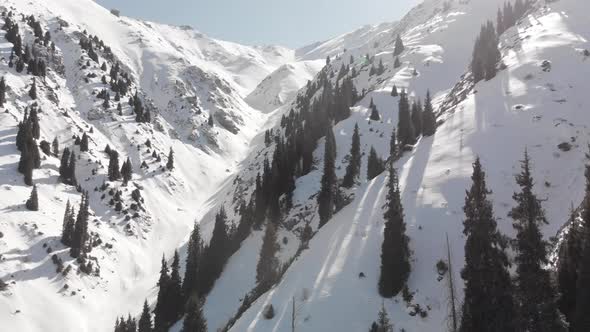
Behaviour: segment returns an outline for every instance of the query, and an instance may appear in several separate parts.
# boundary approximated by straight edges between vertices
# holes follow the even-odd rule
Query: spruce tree
[[[411,118],[415,136],[418,137],[422,134],[422,109],[421,104],[419,101],[415,101],[412,105],[412,109]]]
[[[515,220],[514,226],[517,231],[516,251],[517,275],[516,279],[517,301],[519,316],[519,330],[524,331],[553,332],[563,330],[560,319],[556,301],[556,293],[552,283],[549,271],[542,267],[548,263],[547,252],[548,243],[544,241],[539,227],[547,222],[541,202],[533,192],[534,181],[531,174],[530,161],[527,150],[521,163],[521,173],[516,176],[516,181],[522,190],[513,194],[513,199],[517,204],[508,215]]]
[[[405,233],[406,229],[399,185],[396,171],[392,163],[389,163],[389,176],[387,185],[388,191],[385,205],[386,209],[384,216],[385,221],[384,236],[381,255],[381,269],[379,283],[379,292],[381,296],[390,298],[398,294],[406,283],[410,272],[410,253],[408,245],[409,239]]]
[[[570,324],[573,320],[576,306],[577,280],[580,260],[583,249],[582,236],[583,234],[581,225],[577,221],[577,212],[572,208],[570,214],[569,229],[559,249],[557,278],[559,289],[560,298],[558,303],[560,311],[565,315],[566,319]]]
[[[111,150],[108,168],[108,177],[109,181],[116,181],[120,179],[121,175],[119,165],[119,155],[117,151],[115,150]]]
[[[172,170],[174,167],[174,151],[170,148],[168,156],[168,160],[166,166],[168,170]]]
[[[370,118],[370,120],[377,121],[379,121],[381,118],[378,110],[376,106],[377,105],[372,104]]]
[[[430,91],[427,91],[426,98],[422,115],[423,135],[426,136],[433,136],[436,131],[436,121],[432,104],[431,96],[430,95]]]
[[[169,289],[170,281],[169,270],[164,256],[162,257],[160,275],[158,283],[159,289],[157,297],[157,301],[156,306],[154,311],[155,315],[154,322],[154,330],[157,332],[162,332],[167,331],[170,323],[168,320],[169,314]]]
[[[89,144],[88,135],[85,133],[84,133],[81,140],[80,147],[80,152],[87,152],[89,149]]]
[[[400,57],[396,57],[394,61],[394,68],[396,69],[400,67],[401,67],[401,62],[399,58]]]
[[[345,176],[344,176],[342,185],[346,188],[349,188],[353,186],[355,181],[358,177],[360,172],[361,164],[360,139],[359,129],[358,124],[355,124],[354,131],[353,131],[351,147],[349,155],[350,156],[348,165],[347,166]]]
[[[371,147],[367,161],[367,180],[370,180],[369,181],[373,179],[384,171],[385,169],[384,161],[378,156],[376,150],[371,145]]]
[[[397,132],[399,141],[402,146],[408,145],[414,145],[416,136],[411,118],[410,110],[410,106],[408,100],[407,94],[404,90],[400,94],[399,102],[398,123],[398,128]]]
[[[76,157],[74,152],[73,151],[69,154],[70,158],[66,171],[67,181],[68,182],[64,182],[64,183],[72,185],[77,185],[76,174]]]
[[[199,224],[195,222],[187,246],[187,254],[185,268],[185,272],[182,287],[183,285],[183,294],[188,298],[194,295],[198,295],[200,290],[199,273],[201,267],[202,253],[202,249],[203,247]]]
[[[581,234],[583,246],[580,258],[576,283],[576,299],[575,308],[571,325],[570,331],[577,332],[587,331],[590,327],[590,315],[588,315],[588,308],[590,308],[590,165],[586,165],[586,169],[585,173],[586,179],[586,194],[582,206],[582,222],[583,226]]]
[[[391,161],[393,161],[397,159],[400,153],[399,148],[399,143],[398,145],[396,130],[394,129],[393,128],[390,140],[390,157]]]
[[[259,255],[256,271],[256,281],[261,290],[269,289],[277,279],[278,270],[279,266],[279,262],[276,256],[279,249],[279,246],[277,242],[276,226],[270,220],[266,222],[266,227],[262,245]]]
[[[193,296],[189,299],[187,309],[187,313],[183,322],[183,326],[181,332],[207,332],[207,326],[205,318],[202,310],[202,306],[197,296]]]
[[[3,76],[0,80],[0,107],[3,107],[6,102],[6,86],[5,79]]]
[[[383,302],[380,310],[378,314],[378,321],[373,323],[370,332],[374,331],[377,332],[393,332],[393,325],[390,321],[386,310],[385,309]]]
[[[393,88],[392,86],[391,96],[394,97],[398,97],[399,95],[396,85],[394,84]]]
[[[36,100],[37,98],[37,92],[36,81],[37,80],[33,79],[33,82],[29,91],[29,95],[31,99]]]
[[[74,258],[80,257],[89,251],[89,244],[87,243],[89,239],[88,229],[89,207],[89,200],[87,192],[83,192],[79,208],[78,214],[75,221],[71,244],[70,252],[70,256]]]
[[[151,313],[150,314],[149,307],[147,301],[145,299],[142,312],[140,318],[138,322],[138,328],[137,332],[153,332]]]
[[[172,323],[179,319],[182,315],[184,311],[184,297],[182,293],[182,281],[180,275],[180,264],[178,252],[175,249],[173,261],[171,266],[170,281],[168,290],[169,298],[169,315],[168,320]]]
[[[336,145],[332,127],[329,125],[325,139],[324,160],[323,175],[322,175],[320,192],[317,198],[318,203],[319,221],[319,227],[322,227],[332,216],[334,212],[334,203],[337,195],[335,186],[336,182],[335,165],[336,149]]]
[[[215,218],[215,224],[209,245],[205,251],[203,266],[201,270],[200,281],[202,285],[201,295],[204,295],[210,291],[213,286],[216,279],[221,275],[223,268],[229,257],[229,237],[227,233],[227,216],[224,207],[221,207]]]
[[[70,201],[68,199],[67,203],[66,208],[64,215],[62,229],[61,242],[67,246],[71,246],[71,243],[75,225],[74,210],[70,205]]]
[[[507,269],[509,263],[505,250],[506,244],[502,236],[497,230],[497,224],[493,214],[492,204],[488,197],[491,192],[486,188],[485,173],[482,168],[478,157],[473,165],[472,186],[466,194],[464,210],[465,216],[463,233],[467,236],[465,247],[465,266],[460,275],[465,280],[464,299],[462,313],[460,332],[495,332],[499,331],[508,332],[517,332],[515,308],[512,296],[513,290],[509,273]]]
[[[25,205],[28,210],[34,211],[38,211],[39,207],[38,198],[37,188],[36,185],[34,185],[30,196]]]
[[[52,143],[52,152],[55,157],[57,157],[59,154],[59,142],[57,138],[58,137],[55,137]]]
[[[400,55],[403,51],[404,51],[405,47],[402,40],[400,35],[398,34],[396,38],[395,43],[393,55],[396,56]]]

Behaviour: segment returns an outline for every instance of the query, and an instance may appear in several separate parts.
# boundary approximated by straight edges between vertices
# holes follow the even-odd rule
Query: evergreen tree
[[[28,120],[29,120],[31,129],[32,137],[36,139],[40,139],[40,127],[39,120],[36,107],[31,107],[31,108]]]
[[[121,168],[121,173],[123,180],[123,184],[126,185],[132,178],[132,167],[133,167],[129,158],[129,156],[126,161],[123,164]]]
[[[399,145],[397,139],[396,131],[397,130],[393,129],[390,140],[390,157],[392,161],[397,159],[400,153],[399,149]]]
[[[427,91],[427,93],[424,108],[424,113],[423,111],[422,116],[423,136],[433,136],[436,131],[436,119],[435,117],[430,94],[430,91]]]
[[[381,296],[390,298],[399,293],[407,281],[410,271],[410,253],[408,245],[409,239],[405,233],[406,229],[399,185],[396,171],[392,163],[389,163],[388,193],[385,206],[386,210],[384,214],[385,224],[381,256],[381,270],[379,282],[379,292]]]
[[[413,103],[412,108],[411,118],[414,130],[415,137],[419,137],[422,133],[422,113],[423,113],[421,105],[419,101]]]
[[[194,295],[198,295],[200,290],[199,273],[201,267],[202,251],[203,247],[199,224],[195,222],[194,227],[189,239],[187,247],[187,253],[184,278],[182,286],[183,288],[183,294],[188,298]]]
[[[6,86],[5,79],[3,76],[0,80],[0,107],[3,107],[6,102]]]
[[[323,173],[321,181],[321,188],[317,199],[318,203],[318,210],[320,219],[319,223],[319,227],[322,227],[332,216],[334,212],[334,204],[337,194],[335,186],[337,181],[335,171],[336,145],[332,127],[329,125],[325,139],[324,162]]]
[[[550,273],[542,267],[548,263],[547,252],[548,243],[543,240],[539,225],[548,224],[540,201],[533,192],[534,183],[530,167],[530,159],[525,149],[524,159],[521,163],[522,172],[516,176],[516,181],[522,190],[513,194],[513,199],[517,204],[508,215],[515,220],[514,226],[518,233],[516,245],[517,253],[516,259],[517,267],[516,287],[517,293],[517,304],[519,315],[519,330],[526,331],[550,332],[563,330],[560,319],[556,301],[556,293],[551,281]]]
[[[401,62],[399,58],[399,57],[396,56],[395,60],[394,61],[394,68],[396,69],[400,67],[401,67]]]
[[[185,318],[183,322],[183,326],[181,332],[207,332],[207,326],[205,318],[202,310],[202,306],[197,296],[192,296],[189,300],[187,308],[187,313]]]
[[[394,84],[393,88],[392,86],[391,96],[394,97],[398,97],[399,95],[396,85]]]
[[[66,209],[64,214],[62,230],[61,242],[67,246],[71,246],[71,243],[75,226],[74,210],[70,205],[69,199],[67,202]]]
[[[587,331],[590,327],[590,315],[588,315],[588,308],[590,308],[590,165],[586,165],[586,169],[585,173],[586,179],[586,193],[582,205],[583,209],[582,214],[582,218],[583,228],[581,234],[583,246],[579,262],[576,284],[576,296],[575,308],[571,325],[570,331],[577,332]]]
[[[355,181],[358,177],[360,172],[361,164],[360,139],[358,124],[355,124],[354,131],[353,131],[351,147],[349,155],[350,157],[349,162],[347,166],[345,176],[344,176],[342,185],[346,188],[349,188],[353,186]]]
[[[415,137],[416,137],[411,117],[410,111],[410,107],[407,96],[406,92],[402,90],[400,94],[399,103],[398,124],[398,128],[397,132],[399,141],[402,146],[408,145],[413,145],[415,142]]]
[[[115,150],[111,150],[108,168],[108,177],[109,181],[116,181],[120,179],[121,175],[119,165],[119,155],[117,151]]]
[[[259,287],[263,290],[269,289],[277,279],[278,270],[279,266],[279,262],[276,256],[279,249],[279,246],[277,240],[276,228],[273,222],[267,221],[261,249],[259,255],[256,271],[256,280]]]
[[[214,125],[213,115],[211,114],[210,113],[208,120],[208,125],[211,127],[215,126]]]
[[[154,311],[155,315],[154,322],[154,331],[159,332],[163,332],[167,331],[170,323],[168,320],[169,314],[170,305],[169,300],[169,291],[170,279],[169,270],[164,256],[162,257],[160,275],[158,283],[159,289],[157,297],[157,301],[156,306]]]
[[[70,158],[67,169],[66,170],[66,182],[63,183],[73,185],[77,185],[76,174],[76,157],[74,152],[73,151],[69,154]]]
[[[228,250],[230,242],[227,232],[227,216],[224,208],[222,206],[215,218],[215,224],[209,246],[205,251],[204,258],[203,267],[201,270],[200,281],[202,285],[201,295],[208,293],[213,286],[216,279],[220,276],[224,266],[230,254]]]
[[[151,313],[150,313],[147,301],[145,299],[142,312],[140,318],[138,322],[138,328],[137,332],[153,332]]]
[[[77,258],[86,253],[89,252],[89,247],[88,243],[89,238],[88,229],[89,207],[89,200],[87,192],[83,192],[79,208],[78,215],[77,215],[72,236],[71,246],[70,250],[70,254],[73,258]]]
[[[27,209],[33,211],[38,211],[39,207],[38,198],[37,188],[36,185],[34,185],[29,199],[25,202],[27,203],[25,204]]]
[[[169,308],[170,314],[168,320],[172,323],[178,320],[182,315],[184,311],[184,297],[182,293],[182,283],[180,275],[180,264],[178,252],[175,249],[173,261],[171,266],[170,281],[168,289],[169,301]]]
[[[34,100],[37,99],[37,92],[36,81],[37,80],[33,79],[33,82],[29,91],[29,94],[30,98]]]
[[[168,160],[166,166],[166,167],[168,170],[172,170],[174,167],[174,153],[172,149],[173,148],[170,148],[168,156]]]
[[[398,34],[395,41],[395,45],[393,55],[396,56],[400,55],[403,51],[404,51],[405,47],[402,40],[400,35]]]
[[[80,152],[87,152],[89,149],[88,145],[89,143],[88,139],[88,135],[85,133],[84,133],[81,140],[80,147]]]
[[[370,120],[377,121],[379,121],[381,118],[377,108],[372,102],[372,99],[371,102],[371,108]]]
[[[570,325],[573,320],[576,306],[577,280],[581,256],[583,249],[582,237],[583,233],[580,225],[577,221],[577,213],[572,207],[570,215],[569,226],[569,230],[564,239],[559,249],[557,278],[559,287],[559,294],[561,294],[559,301],[559,309],[565,316]]]
[[[58,137],[55,137],[52,143],[52,152],[55,157],[57,157],[59,154],[59,142],[57,138]]]
[[[21,152],[21,156],[19,162],[18,169],[24,176],[24,183],[29,186],[33,185],[32,175],[34,166],[34,159],[33,152],[31,148],[30,144],[24,144]],[[35,147],[36,149],[36,144]]]
[[[369,181],[371,180],[383,172],[385,169],[384,161],[378,156],[376,150],[372,147],[371,147],[368,158],[367,163],[367,178]]]
[[[370,332],[393,332],[393,324],[391,324],[386,310],[385,309],[383,302],[380,310],[378,314],[378,321],[373,323],[371,327]]]
[[[495,332],[499,331],[512,332],[517,331],[515,310],[512,295],[513,291],[510,276],[507,268],[509,264],[507,256],[504,251],[506,244],[501,235],[497,230],[491,202],[487,196],[491,193],[486,186],[485,175],[478,157],[473,165],[472,187],[466,194],[464,210],[465,214],[464,227],[464,233],[467,237],[465,248],[465,266],[460,275],[465,281],[464,299],[461,322],[460,332]]]

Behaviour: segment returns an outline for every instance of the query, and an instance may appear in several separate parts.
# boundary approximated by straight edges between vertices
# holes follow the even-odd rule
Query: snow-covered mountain
[[[583,171],[590,119],[585,110],[590,107],[584,92],[588,90],[590,26],[585,15],[589,6],[580,0],[536,1],[525,17],[499,37],[503,66],[495,78],[472,85],[468,72],[474,41],[483,22],[494,19],[504,0],[425,0],[399,21],[371,26],[296,50],[276,46],[253,47],[212,39],[188,27],[171,26],[116,16],[89,0],[5,0],[0,11],[14,13],[25,45],[34,43],[33,29],[21,19],[32,14],[50,34],[56,50],[37,49],[49,64],[46,78],[37,78],[38,99],[27,96],[34,76],[8,66],[12,44],[5,41],[6,31],[0,29],[0,72],[9,88],[0,121],[0,279],[9,286],[0,293],[0,322],[9,331],[111,331],[118,314],[138,315],[144,300],[155,305],[161,254],[169,259],[176,248],[184,259],[188,235],[196,220],[208,240],[217,210],[224,205],[232,225],[239,221],[239,204],[249,201],[265,158],[271,158],[277,142],[265,142],[265,129],[284,134],[280,118],[302,110],[298,97],[322,95],[322,74],[337,87],[342,66],[349,66],[353,84],[361,97],[351,109],[351,115],[333,126],[337,147],[336,176],[343,178],[354,124],[360,126],[362,158],[361,183],[346,192],[351,201],[318,231],[317,200],[322,173],[324,138],[317,143],[312,171],[296,179],[292,206],[279,221],[279,261],[287,267],[281,281],[244,308],[244,296],[256,287],[256,267],[264,230],[254,230],[229,259],[203,306],[210,332],[226,327],[233,331],[290,331],[294,304],[296,331],[367,331],[383,302],[397,331],[440,331],[447,322],[446,276],[440,280],[435,264],[446,256],[446,235],[450,239],[454,281],[462,298],[460,270],[464,263],[463,206],[475,156],[482,157],[500,230],[511,237],[515,234],[507,213],[513,205],[514,180],[525,146],[532,157],[537,194],[543,198],[549,224],[542,229],[546,237],[554,236],[568,218],[569,206],[581,202],[584,189]],[[438,112],[439,127],[434,137],[424,137],[397,161],[412,259],[408,286],[414,297],[408,305],[400,296],[385,300],[377,293],[387,173],[367,182],[366,157],[373,146],[381,157],[388,156],[390,134],[398,122],[398,97],[390,96],[393,85],[407,90],[411,98],[423,98],[430,89]],[[17,171],[19,152],[15,146],[17,129],[27,106],[39,104],[40,140],[50,142],[57,136],[61,148],[72,147],[78,156],[76,178],[90,196],[90,232],[102,240],[90,251],[99,275],[81,273],[60,239],[66,202],[70,201],[77,208],[80,198],[74,187],[58,183],[60,158],[42,154],[41,168],[34,170],[33,179],[39,192],[40,211],[28,211],[23,204],[32,192]],[[115,101],[105,110],[96,94],[109,85],[100,82],[117,62],[130,79],[130,93],[121,98],[122,114],[117,113]],[[134,174],[128,186],[107,179],[108,155],[102,152],[107,145],[133,164]],[[152,114],[151,123],[137,123],[127,100],[135,91]],[[113,53],[99,49],[97,63],[78,44],[90,35],[99,38]],[[300,234],[307,221],[315,233],[307,249],[300,251]],[[86,133],[90,136],[89,152],[80,152],[74,137]],[[394,43],[398,33],[406,46],[395,69]],[[131,191],[137,188],[145,201],[135,215]],[[117,211],[109,201],[119,189],[123,198],[124,211]],[[53,254],[73,270],[69,274],[56,273]],[[381,114],[381,121],[369,121],[371,100]],[[165,169],[169,148],[174,149],[174,170]],[[262,316],[268,303],[274,305],[275,317],[269,320]],[[369,75],[371,65],[384,64],[383,73]],[[413,315],[418,304],[428,316]],[[557,148],[567,142],[568,152]],[[180,331],[180,322],[170,330]]]

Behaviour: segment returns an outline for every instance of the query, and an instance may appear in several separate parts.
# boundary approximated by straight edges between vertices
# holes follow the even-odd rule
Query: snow
[[[293,108],[295,94],[324,66],[327,55],[335,71],[353,55],[353,65],[361,73],[353,80],[359,92],[366,88],[367,95],[352,108],[352,116],[333,127],[337,143],[337,175],[342,178],[354,124],[360,127],[362,152],[366,155],[372,145],[382,157],[388,154],[390,133],[397,123],[397,98],[389,96],[393,85],[406,88],[412,98],[424,97],[429,88],[438,106],[466,71],[480,24],[494,17],[503,0],[453,0],[449,10],[443,11],[443,0],[426,0],[398,22],[367,26],[335,38],[293,51],[279,46],[253,47],[212,39],[192,29],[114,16],[91,0],[6,0],[2,5],[40,18],[45,30],[48,26],[66,68],[64,77],[50,69],[45,82],[39,82],[41,138],[50,142],[58,135],[61,148],[73,145],[72,135],[93,129],[90,152],[83,154],[77,165],[77,178],[91,194],[91,230],[114,247],[98,246],[92,252],[102,270],[99,277],[70,272],[66,277],[56,273],[45,243],[69,265],[74,263],[59,240],[66,200],[76,205],[80,196],[72,187],[57,183],[59,159],[47,156],[34,174],[40,197],[40,212],[27,211],[23,204],[31,192],[15,169],[20,156],[15,147],[16,125],[31,102],[27,95],[32,76],[17,73],[0,59],[0,72],[11,89],[0,123],[0,278],[10,286],[0,294],[0,322],[9,331],[111,331],[117,314],[139,314],[144,298],[154,305],[161,254],[169,258],[177,247],[184,260],[186,240],[195,220],[200,222],[205,239],[211,234],[215,212],[224,205],[232,222],[237,222],[236,209],[242,199],[248,199],[265,156],[271,157],[273,147],[264,147],[264,130],[277,127],[281,115]],[[463,292],[459,272],[463,264],[462,208],[474,158],[481,156],[500,229],[508,235],[515,235],[507,213],[513,204],[511,194],[517,189],[514,181],[525,146],[532,157],[537,194],[543,199],[549,223],[543,230],[546,237],[555,235],[568,218],[569,207],[582,201],[589,123],[586,93],[590,59],[582,54],[589,47],[590,29],[585,15],[588,5],[580,0],[563,0],[545,5],[537,4],[537,9],[501,37],[503,61],[508,67],[490,81],[478,83],[456,107],[447,110],[438,118],[443,122],[434,137],[422,138],[415,148],[394,164],[399,170],[405,216],[413,253],[409,289],[415,293],[412,303],[428,309],[428,318],[413,317],[401,297],[383,300],[377,293],[382,236],[386,173],[366,182],[366,157],[362,161],[361,183],[351,191],[355,199],[328,222],[289,268],[281,282],[254,303],[233,326],[232,331],[290,331],[292,298],[296,301],[296,327],[298,331],[366,331],[383,302],[396,328],[411,331],[440,331],[446,322],[447,309],[446,278],[438,282],[435,263],[445,257],[445,234],[449,235],[456,288]],[[98,65],[81,71],[77,32],[85,30],[105,41],[125,70],[130,72],[141,95],[155,106],[153,125],[136,124],[124,97],[123,116],[108,113],[98,120],[89,120],[87,115],[101,107],[92,92],[102,87]],[[255,286],[255,269],[263,232],[254,231],[231,258],[206,300],[204,310],[211,331],[221,327],[236,313],[244,296]],[[141,186],[146,212],[127,223],[94,189],[102,184],[108,159],[102,151],[107,144],[131,159],[135,171],[132,183],[122,191],[127,200],[134,185]],[[293,208],[279,232],[281,263],[289,262],[299,246],[298,231],[306,219],[316,228],[315,207],[321,171],[320,167],[297,181]],[[165,164],[169,147],[175,149],[175,170],[163,172],[143,144],[148,137]],[[367,54],[382,60],[387,69],[383,75],[370,77],[361,57]],[[406,45],[401,68],[393,69],[393,40],[399,32]],[[367,121],[371,97],[379,109],[383,121]],[[0,54],[7,59],[11,49],[0,30]],[[261,311],[270,302],[277,315],[271,320],[263,319]],[[323,162],[323,138],[314,154],[317,166]],[[573,150],[563,153],[556,146],[570,141]],[[540,63],[551,60],[552,70],[544,73]],[[59,31],[57,16],[71,24]],[[85,83],[87,73],[98,73],[99,78]],[[220,119],[226,119],[238,129],[220,125]],[[206,125],[210,113],[215,117],[215,127]],[[149,164],[149,170],[138,169],[143,160]],[[28,26],[25,40],[32,39]],[[172,330],[180,330],[181,321]]]

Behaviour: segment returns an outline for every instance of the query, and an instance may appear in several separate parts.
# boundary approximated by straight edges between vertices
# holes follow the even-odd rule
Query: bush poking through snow
[[[275,314],[273,305],[271,304],[268,305],[264,307],[263,314],[264,318],[268,320],[273,319]]]

